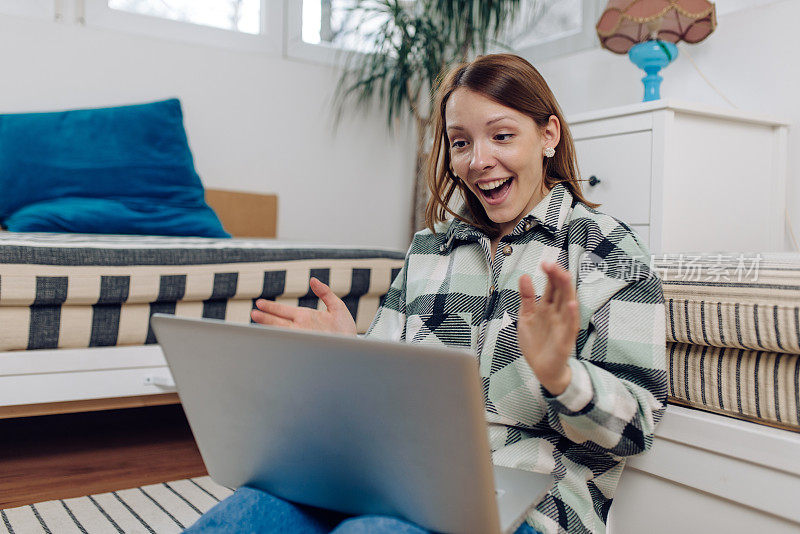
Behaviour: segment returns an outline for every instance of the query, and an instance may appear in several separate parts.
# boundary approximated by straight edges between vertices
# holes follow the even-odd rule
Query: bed
[[[401,251],[276,242],[277,196],[205,188],[195,167],[179,99],[113,107],[0,115],[0,226],[11,231],[0,232],[0,418],[178,402],[170,375],[149,324],[149,317],[157,312],[246,323],[255,298],[269,298],[312,307],[320,304],[307,288],[310,275],[327,282],[346,301],[362,332],[366,329],[403,258]]]
[[[393,278],[402,266],[404,252],[389,249],[289,243],[266,238],[238,237],[243,235],[275,235],[277,199],[273,196],[213,190],[205,193],[234,239],[87,234],[0,232],[0,418],[172,403],[179,402],[168,369],[149,324],[149,317],[156,312],[247,323],[256,298],[266,298],[312,308],[321,305],[307,286],[312,275],[327,283],[345,301],[361,333],[366,330]],[[248,222],[247,213],[256,213],[260,228]]]
[[[255,298],[265,298],[316,308],[320,302],[307,288],[310,275],[328,283],[347,304],[361,332],[365,331],[403,260],[403,253],[393,250],[304,245],[259,239],[225,239],[54,234],[15,234],[4,232],[0,234],[0,414],[4,417],[121,406],[177,402],[175,395],[161,396],[174,390],[148,319],[158,312],[190,317],[204,317],[247,323]]]

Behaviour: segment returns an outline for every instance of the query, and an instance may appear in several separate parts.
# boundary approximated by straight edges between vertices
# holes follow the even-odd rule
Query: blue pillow
[[[9,231],[28,232],[53,232],[158,235],[216,237],[226,238],[231,236],[223,230],[217,217],[210,208],[200,209],[193,207],[157,204],[144,201],[68,197],[39,202],[20,208],[4,221]]]
[[[214,213],[205,202],[203,186],[195,170],[184,128],[180,103],[176,98],[139,105],[45,113],[0,114],[0,222],[10,230],[80,232],[120,233],[229,237]]]

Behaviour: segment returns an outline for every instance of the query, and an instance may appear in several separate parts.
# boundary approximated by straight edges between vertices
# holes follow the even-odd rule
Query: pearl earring
[[[544,155],[549,158],[552,158],[555,154],[555,149],[552,147],[546,147],[544,151]]]

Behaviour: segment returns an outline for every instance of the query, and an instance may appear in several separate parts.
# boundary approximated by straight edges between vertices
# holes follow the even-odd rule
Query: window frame
[[[283,48],[283,2],[279,0],[261,0],[261,33],[256,35],[187,22],[128,12],[108,7],[108,0],[76,0],[79,12],[77,19],[86,26],[110,29],[118,31],[183,42],[251,52],[261,52],[280,54]]]
[[[596,36],[596,23],[606,3],[606,0],[581,0],[582,8],[582,30],[576,33],[534,45],[514,50],[515,53],[538,62],[547,60],[599,46],[599,41]],[[307,0],[298,1],[288,0],[286,9],[285,54],[287,58],[320,63],[335,66],[344,66],[347,56],[351,53],[359,54],[328,43],[311,44],[302,40],[302,2]]]
[[[516,49],[516,53],[534,62],[546,61],[596,47],[600,44],[596,34],[596,24],[606,4],[605,0],[581,0],[582,8],[582,27],[580,31],[566,36],[557,38],[522,48]]]
[[[302,34],[302,28],[303,3],[309,0],[287,0],[286,7],[285,47],[284,51],[286,59],[293,59],[340,67],[345,66],[347,56],[353,52],[338,46],[323,42],[317,44],[304,42]]]

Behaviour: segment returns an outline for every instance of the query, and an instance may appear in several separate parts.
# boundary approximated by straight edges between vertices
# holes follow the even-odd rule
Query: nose
[[[492,168],[496,162],[490,146],[485,143],[479,141],[474,143],[473,148],[472,158],[470,162],[470,170],[480,172]]]

